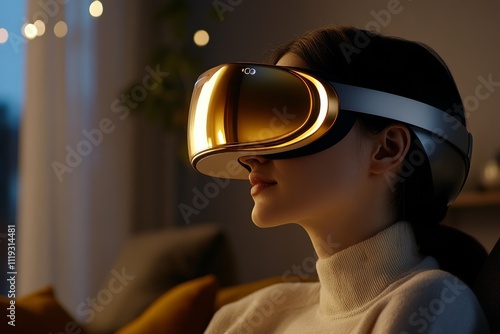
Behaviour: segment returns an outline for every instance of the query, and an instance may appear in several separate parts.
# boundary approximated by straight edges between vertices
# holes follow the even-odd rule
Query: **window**
[[[21,32],[24,23],[26,5],[24,1],[14,0],[2,0],[2,9],[0,13],[0,268],[7,268],[7,226],[15,224],[16,219],[18,179],[17,174],[18,162],[18,137],[20,117],[23,108],[24,92],[24,54],[27,41]],[[3,278],[0,282],[0,294],[7,295],[7,281]]]

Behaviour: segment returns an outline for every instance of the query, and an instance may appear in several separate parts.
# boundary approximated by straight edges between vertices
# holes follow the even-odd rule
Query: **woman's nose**
[[[256,166],[260,164],[265,164],[265,163],[270,160],[262,156],[256,155],[254,156],[246,156],[239,158],[240,163],[248,170],[251,171],[251,169],[255,169],[255,165]]]

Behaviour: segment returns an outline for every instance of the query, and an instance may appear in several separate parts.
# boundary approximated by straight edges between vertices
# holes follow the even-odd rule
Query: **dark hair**
[[[465,117],[462,101],[454,80],[447,66],[434,50],[424,44],[387,36],[351,27],[334,25],[308,32],[294,40],[275,49],[271,55],[270,62],[276,64],[281,57],[288,53],[294,54],[300,58],[312,69],[332,74],[344,83],[369,88],[407,97],[439,108],[465,125]],[[463,258],[456,264],[448,255],[443,255],[442,244],[447,240],[447,248],[451,239],[443,239],[443,235],[457,235],[458,231],[442,232],[449,229],[439,225],[447,213],[447,204],[434,201],[432,177],[428,160],[424,158],[415,163],[411,156],[426,157],[416,137],[411,130],[412,136],[411,145],[402,167],[401,174],[397,176],[393,199],[397,220],[405,220],[411,223],[422,253],[435,256],[443,269],[451,271],[466,281],[471,279],[463,276],[472,274],[468,269],[461,273]],[[358,116],[358,123],[367,131],[378,132],[395,121],[367,115]],[[463,248],[463,238],[452,237],[453,240],[460,240],[458,247]],[[473,249],[479,247],[478,243],[470,237]],[[479,266],[481,262],[471,258],[472,264]],[[481,245],[483,260],[485,253]],[[479,249],[476,254],[482,254]]]

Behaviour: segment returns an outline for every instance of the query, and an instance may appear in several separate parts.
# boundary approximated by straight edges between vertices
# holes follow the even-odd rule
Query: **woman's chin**
[[[292,222],[287,222],[282,219],[279,219],[273,215],[266,215],[259,211],[254,209],[252,212],[252,220],[254,224],[258,227],[263,228],[267,228],[285,225],[290,223]]]

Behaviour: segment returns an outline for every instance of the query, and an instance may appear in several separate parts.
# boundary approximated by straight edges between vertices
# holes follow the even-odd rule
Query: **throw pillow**
[[[204,271],[206,261],[210,262],[211,258],[215,256],[214,251],[223,240],[221,229],[214,225],[204,224],[193,226],[170,228],[139,234],[131,237],[124,246],[108,277],[104,281],[104,288],[108,288],[109,282],[116,279],[116,272],[120,273],[125,272],[129,278],[125,287],[113,296],[112,300],[92,316],[82,319],[87,331],[93,333],[111,333],[126,325],[136,318],[151,304],[166,291],[181,283],[211,273]]]
[[[48,286],[23,297],[19,298],[15,301],[15,309],[12,313],[16,317],[9,318],[10,312],[9,307],[12,309],[10,299],[5,296],[0,296],[0,308],[7,312],[7,317],[4,317],[0,323],[0,333],[39,334],[46,334],[50,333],[57,334],[62,333],[83,334],[84,332],[77,322],[65,311],[56,298],[52,287]],[[9,324],[13,319],[15,326]]]
[[[218,283],[214,275],[209,275],[183,283],[166,292],[151,305],[135,320],[118,331],[116,334],[158,334],[162,333],[191,334],[202,334],[207,326],[213,314],[214,308],[214,302],[217,291]]]

